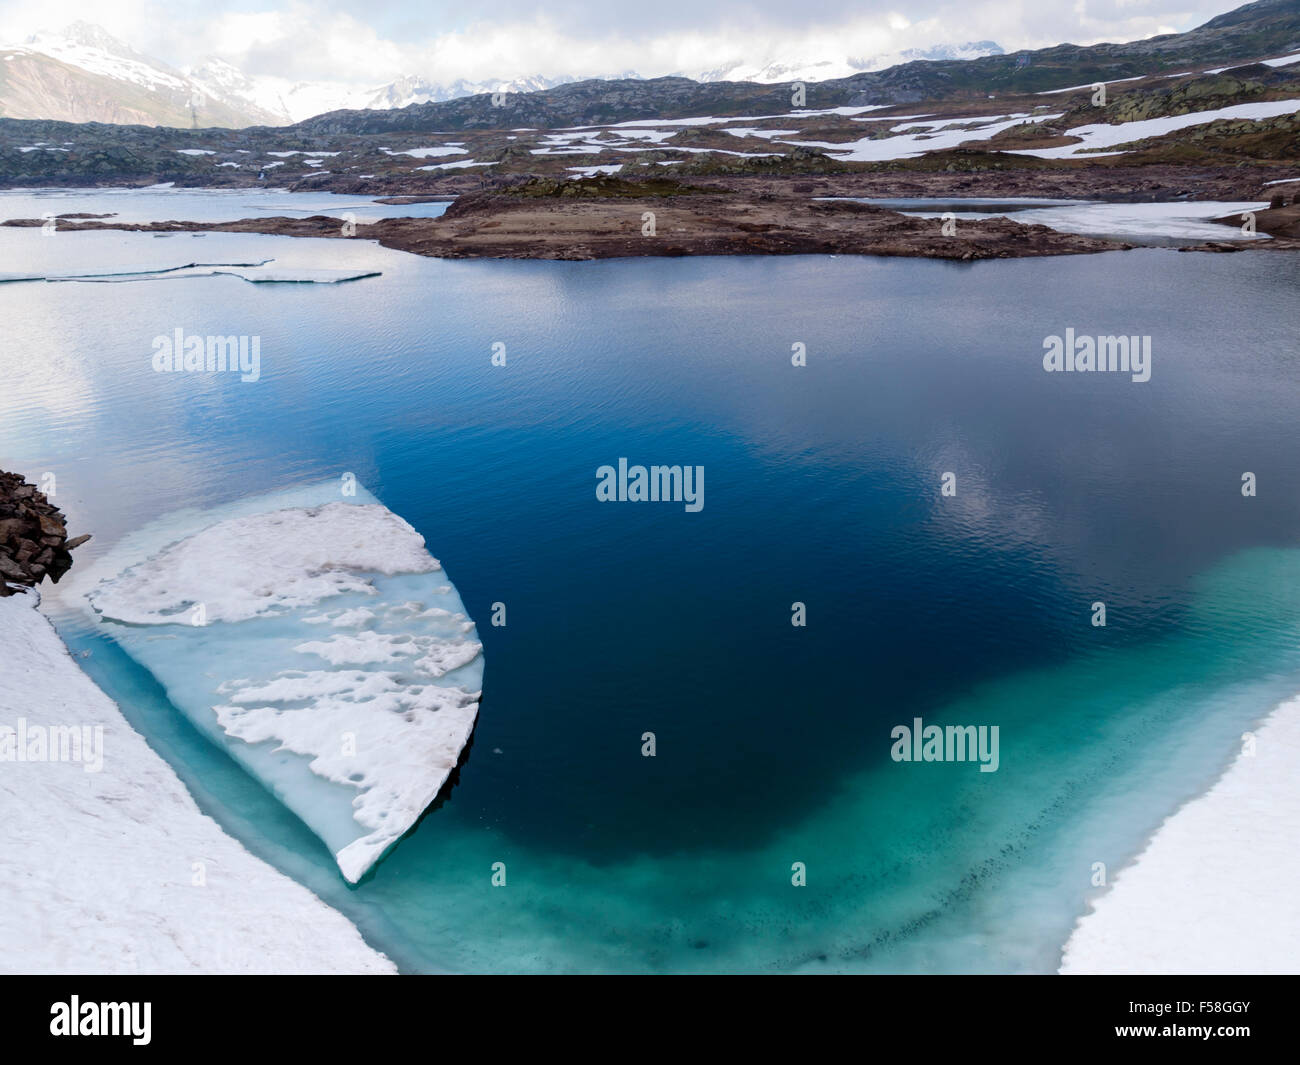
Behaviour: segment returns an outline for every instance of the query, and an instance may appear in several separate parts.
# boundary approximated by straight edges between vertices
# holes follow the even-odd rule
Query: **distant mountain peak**
[[[989,40],[959,44],[942,44],[923,49],[911,48],[898,53],[910,60],[925,60],[929,61],[973,59],[1006,54],[1003,48],[996,42]]]
[[[79,20],[68,24],[59,30],[43,29],[29,36],[25,43],[37,50],[43,50],[43,46],[51,47],[68,46],[97,50],[117,57],[139,61],[151,61],[124,42],[97,24]]]
[[[700,82],[743,81],[767,84],[798,81],[817,82],[849,77],[861,73],[878,71],[901,63],[919,60],[938,61],[963,60],[1006,54],[996,42],[986,40],[961,44],[941,44],[922,49],[915,48],[873,57],[852,56],[832,57],[825,56],[769,58],[758,64],[735,58],[711,70],[697,73],[692,77]]]

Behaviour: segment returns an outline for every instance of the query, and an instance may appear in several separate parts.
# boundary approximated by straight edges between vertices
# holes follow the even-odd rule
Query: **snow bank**
[[[99,561],[90,573],[103,579],[83,591],[110,635],[160,681],[174,704],[298,815],[330,847],[345,878],[354,883],[421,817],[454,769],[474,727],[482,678],[481,645],[459,597],[416,531],[362,490],[344,502],[337,482],[242,502],[222,513],[188,512],[151,525]]]
[[[418,170],[423,171],[453,169],[461,169],[473,167],[486,167],[498,165],[497,161],[487,162],[479,162],[472,160],[463,160],[416,168]]]
[[[252,855],[201,812],[171,768],[128,725],[115,704],[77,667],[47,620],[35,610],[35,593],[0,599],[0,643],[5,651],[0,677],[0,726],[16,729],[21,718],[27,732],[61,726],[102,729],[102,771],[88,773],[84,764],[68,761],[0,761],[0,816],[6,828],[0,854],[0,971],[79,973],[279,973],[394,972],[392,962],[366,945],[353,925],[306,889]]]
[[[1278,67],[1292,64],[1300,61],[1300,53],[1295,53],[1284,56],[1260,61],[1265,65],[1272,67]],[[1204,71],[1205,74],[1218,74],[1234,68],[1232,67],[1221,67]]]
[[[821,149],[837,158],[850,161],[888,161],[919,156],[925,152],[952,149],[964,143],[988,140],[999,133],[1024,123],[1040,123],[1062,117],[1062,112],[1048,114],[1019,113],[1008,115],[942,119],[922,122],[900,121],[889,128],[893,136],[885,138],[865,137],[857,141],[839,142],[784,140],[778,142]],[[918,132],[903,133],[904,129]]]
[[[1220,109],[1113,124],[1091,124],[1070,128],[1066,132],[1069,136],[1081,138],[1081,142],[1052,148],[1008,150],[1018,154],[1047,158],[1095,157],[1124,152],[1101,152],[1096,149],[1109,148],[1149,138],[1164,136],[1182,129],[1223,119],[1259,120],[1300,111],[1300,98],[1228,106]]]
[[[1081,918],[1064,949],[1061,973],[1183,974],[1300,973],[1300,915],[1295,904],[1295,885],[1300,875],[1300,791],[1294,769],[1300,762],[1300,697],[1279,706],[1255,733],[1255,754],[1241,753],[1215,786],[1167,819],[1135,862],[1118,874],[1110,891],[1097,899],[1091,912]]]

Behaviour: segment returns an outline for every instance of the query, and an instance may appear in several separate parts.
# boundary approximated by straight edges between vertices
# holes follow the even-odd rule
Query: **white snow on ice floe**
[[[79,669],[47,620],[34,607],[39,597],[30,592],[0,600],[0,640],[5,662],[0,674],[0,724],[14,730],[21,717],[27,731],[69,726],[102,730],[102,769],[87,773],[80,762],[6,761],[0,774],[0,819],[6,826],[4,847],[0,847],[0,971],[12,973],[312,973],[395,972],[392,962],[366,945],[355,927],[311,892],[254,856],[201,811],[175,773],[128,724],[115,704]],[[195,863],[202,863],[204,886],[194,886]]]
[[[264,268],[249,269],[224,268],[213,271],[214,274],[235,276],[254,284],[283,283],[314,284],[334,284],[381,276],[381,271],[294,267],[286,269]]]
[[[314,603],[342,593],[374,590],[366,573],[426,573],[438,569],[438,562],[424,550],[424,541],[410,525],[378,503],[362,504],[334,501],[317,508],[296,507],[218,522],[167,548],[92,592],[89,599],[107,619],[139,625],[174,623],[195,602],[205,603],[207,621],[241,621]]]
[[[338,482],[243,502],[224,513],[188,512],[146,528],[82,576],[86,596],[112,637],[159,680],[175,705],[282,800],[326,843],[347,880],[356,882],[415,823],[441,790],[473,732],[482,680],[481,643],[459,597],[415,529],[358,488],[356,499],[341,501]]]
[[[1066,974],[1293,974],[1300,971],[1300,921],[1296,920],[1295,886],[1300,873],[1300,788],[1296,787],[1295,768],[1300,762],[1300,697],[1281,704],[1254,734],[1253,755],[1242,751],[1221,779],[1206,793],[1188,803],[1166,820],[1134,863],[1119,872],[1111,888],[1080,921],[1066,945],[1060,971]]]

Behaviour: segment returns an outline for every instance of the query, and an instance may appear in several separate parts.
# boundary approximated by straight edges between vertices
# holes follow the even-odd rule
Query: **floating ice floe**
[[[295,812],[328,846],[346,880],[356,883],[416,822],[446,783],[473,731],[482,683],[481,645],[461,599],[414,529],[359,487],[355,498],[341,499],[338,482],[248,500],[219,512],[189,512],[164,519],[128,538],[84,576],[84,592],[108,633],[161,683],[177,708]]]
[[[217,269],[212,273],[231,275],[253,283],[287,283],[330,284],[346,282],[381,276],[382,271],[372,270],[357,270],[294,267],[286,269],[272,269],[256,268],[252,269],[230,268]]]
[[[382,271],[300,267],[284,268],[268,268],[273,258],[246,263],[189,263],[143,270],[80,274],[45,275],[30,273],[0,273],[0,283],[27,281],[101,283],[119,283],[228,275],[253,283],[288,283],[333,284],[380,276]],[[154,233],[155,237],[178,235],[171,233]],[[192,233],[191,236],[205,236],[205,233]]]

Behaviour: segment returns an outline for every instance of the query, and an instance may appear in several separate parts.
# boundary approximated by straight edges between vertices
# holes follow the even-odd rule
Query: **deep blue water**
[[[379,268],[383,276],[341,285],[252,285],[230,276],[111,284],[0,284],[6,332],[0,400],[0,467],[55,474],[73,530],[95,532],[79,563],[143,522],[187,505],[211,506],[348,472],[424,535],[478,622],[488,664],[479,727],[452,792],[359,888],[347,889],[323,846],[167,705],[155,683],[57,596],[48,604],[87,668],[228,828],[355,918],[372,941],[412,969],[531,970],[1049,970],[1090,893],[1089,863],[1123,864],[1166,815],[1216,777],[1241,730],[1300,687],[1295,586],[1300,505],[1294,305],[1300,262],[1284,254],[1192,255],[1160,250],[973,264],[845,257],[650,259],[593,263],[441,262],[338,241],[209,234],[203,260]],[[43,264],[189,261],[188,238],[0,231],[3,271]],[[1001,769],[891,762],[889,729],[915,718],[1002,726]],[[153,373],[150,340],[179,326],[190,333],[261,336],[262,381]],[[1043,372],[1043,337],[1065,331],[1151,335],[1152,379]],[[704,466],[705,507],[597,502],[595,470],[619,460]],[[509,866],[509,887],[490,887],[490,864]],[[808,863],[808,887],[789,885],[794,861]],[[1241,497],[1242,471],[1258,475],[1258,497]],[[808,627],[790,626],[792,602],[807,603]],[[496,601],[508,606],[506,628],[486,624]],[[658,757],[640,757],[644,731],[657,734]],[[1089,624],[1094,600],[1107,603],[1107,627]],[[808,366],[791,366],[792,343],[806,344]],[[956,473],[957,496],[940,495],[944,472]],[[507,366],[490,365],[495,342],[506,344]]]

